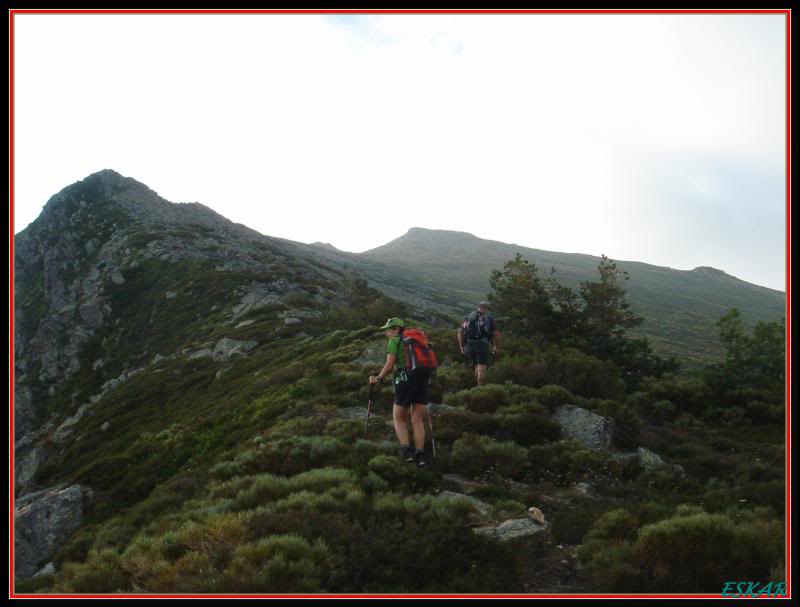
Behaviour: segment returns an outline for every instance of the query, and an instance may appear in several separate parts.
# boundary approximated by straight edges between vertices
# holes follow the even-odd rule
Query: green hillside
[[[763,323],[748,333],[732,321],[731,342],[741,355],[690,377],[643,377],[630,389],[616,365],[564,344],[535,345],[524,335],[504,335],[503,356],[489,368],[487,385],[478,387],[453,338],[457,318],[447,314],[474,301],[468,289],[453,300],[433,276],[420,301],[403,297],[394,262],[266,237],[226,220],[202,205],[168,203],[141,183],[102,170],[51,198],[39,219],[15,238],[15,591],[19,593],[474,593],[718,592],[726,579],[784,581],[785,429],[778,326]],[[384,364],[386,339],[377,328],[392,315],[428,330],[441,364],[432,383],[425,470],[401,461],[392,422],[392,388],[377,388],[367,421],[368,377]],[[531,506],[544,513],[544,525],[530,520]],[[358,265],[373,286],[344,267]]]
[[[636,262],[617,260],[618,266],[629,273],[630,279],[626,286],[634,310],[647,319],[640,332],[649,338],[662,355],[676,356],[690,366],[719,358],[722,349],[712,323],[732,307],[737,307],[750,327],[760,320],[769,321],[785,316],[785,293],[744,282],[714,268],[700,267],[690,271],[683,271]],[[425,285],[436,285],[439,293],[468,312],[487,293],[489,273],[519,253],[545,271],[555,267],[559,281],[576,288],[582,280],[594,280],[600,257],[588,255],[552,252],[481,239],[467,233],[412,228],[407,234],[387,244],[363,253],[364,258],[385,263],[405,276]]]

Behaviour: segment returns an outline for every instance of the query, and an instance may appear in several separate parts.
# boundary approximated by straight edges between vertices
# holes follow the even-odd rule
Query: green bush
[[[565,485],[577,482],[604,473],[610,462],[608,455],[602,452],[586,448],[582,443],[573,439],[561,439],[561,440],[541,445],[534,445],[530,447],[529,452],[530,467],[534,477],[541,481],[550,481],[558,485]]]
[[[302,510],[307,512],[310,517],[322,512],[334,511],[355,512],[361,505],[365,498],[364,492],[359,488],[336,487],[321,493],[304,490],[291,494],[274,504],[274,511],[289,510]]]
[[[266,537],[254,544],[247,544],[237,547],[228,566],[225,570],[226,585],[236,592],[267,593],[283,593],[318,592],[323,589],[330,573],[330,552],[322,539],[310,543],[299,536],[289,534]]]
[[[646,585],[658,591],[718,592],[726,580],[767,580],[772,565],[781,553],[781,526],[775,521],[762,521],[745,524],[733,521],[725,515],[694,511],[643,527],[632,547],[633,556],[642,565]]]
[[[602,540],[631,541],[635,539],[639,529],[640,524],[637,518],[625,509],[617,509],[606,512],[599,517],[586,537],[587,541],[596,540]]]
[[[573,348],[551,346],[544,350],[504,356],[495,364],[490,367],[488,378],[493,382],[500,383],[508,382],[538,388],[550,384],[562,386],[577,395],[607,398],[618,398],[625,394],[625,386],[619,375],[619,371],[613,363],[595,357]]]
[[[429,471],[416,469],[403,461],[395,455],[380,454],[371,458],[368,462],[367,467],[370,472],[376,475],[384,481],[391,487],[396,489],[401,487],[411,491],[420,490],[427,490],[433,487],[438,477]]]
[[[537,413],[520,413],[516,414],[495,414],[493,418],[498,430],[494,435],[499,438],[500,432],[515,442],[523,446],[528,446],[556,440],[560,437],[560,426],[548,415]]]
[[[675,404],[668,400],[664,399],[650,403],[649,407],[649,411],[656,419],[665,420],[672,420],[676,417],[678,410]]]
[[[451,449],[452,462],[455,467],[469,474],[478,474],[492,468],[502,475],[512,478],[521,474],[527,462],[528,450],[512,442],[496,442],[486,437],[469,433],[456,440]]]
[[[654,402],[666,400],[670,401],[681,411],[699,415],[703,414],[712,398],[712,390],[701,378],[683,378],[668,374],[660,378],[645,378],[640,385],[640,390],[649,395],[649,402]]]
[[[465,407],[467,410],[478,413],[493,413],[497,408],[506,404],[508,396],[506,391],[502,386],[490,384],[479,386],[458,392],[448,397],[448,404]]]
[[[783,420],[785,415],[785,410],[783,406],[772,405],[758,400],[753,400],[748,402],[745,408],[747,419],[754,424],[766,424],[779,422]]]
[[[265,503],[285,497],[293,492],[308,491],[320,492],[331,487],[346,486],[351,486],[359,481],[356,474],[349,469],[328,467],[313,469],[289,478],[275,476],[267,473],[253,477],[239,478],[216,486],[212,491],[212,495],[216,497],[235,497],[232,507],[236,510],[244,510],[254,508]]]
[[[90,550],[85,563],[65,563],[57,578],[53,591],[63,593],[106,593],[125,592],[131,590],[131,584],[128,576],[122,567],[121,558],[118,552],[112,549],[105,549],[100,551]]]
[[[601,590],[616,592],[703,592],[718,593],[727,580],[767,580],[782,554],[782,524],[765,509],[745,512],[709,513],[694,505],[680,505],[671,517],[638,527],[638,519],[624,510],[614,510],[601,516],[584,539],[578,555]]]
[[[312,436],[296,436],[281,438],[272,442],[256,443],[255,448],[241,452],[232,460],[218,463],[211,468],[210,472],[215,478],[223,480],[242,475],[260,472],[270,472],[288,474],[295,474],[308,469],[335,462],[337,456],[345,452],[345,444],[342,440],[332,437],[314,435]]]
[[[435,438],[439,440],[441,444],[452,443],[465,433],[470,433],[494,436],[499,428],[498,422],[494,416],[486,413],[477,413],[467,410],[451,411],[435,416],[433,423],[435,432]]]
[[[576,403],[576,397],[566,389],[557,385],[545,385],[535,391],[535,399],[552,411],[561,405],[566,404],[572,404]]]

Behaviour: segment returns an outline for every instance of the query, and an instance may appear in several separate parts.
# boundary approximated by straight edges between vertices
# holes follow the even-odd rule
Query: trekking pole
[[[431,432],[431,440],[434,458],[436,457],[435,442],[431,417],[430,408],[430,404],[429,402],[426,408],[427,410],[430,432]]]
[[[365,435],[366,435],[371,406],[373,398],[374,386],[376,384],[370,383],[369,392],[368,405],[368,409],[365,424]]]

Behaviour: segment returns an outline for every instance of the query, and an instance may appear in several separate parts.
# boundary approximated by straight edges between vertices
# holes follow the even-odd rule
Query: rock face
[[[367,365],[382,365],[386,360],[386,340],[382,340],[370,343],[354,361],[356,364]]]
[[[504,542],[520,538],[530,537],[549,528],[548,522],[543,525],[536,522],[530,518],[524,518],[522,519],[510,519],[496,526],[489,526],[474,528],[473,531],[478,534],[487,536],[501,542]]]
[[[270,283],[253,282],[239,291],[241,298],[238,304],[235,305],[232,310],[232,319],[234,321],[250,312],[277,304],[281,301],[281,296],[298,286],[281,279]]]
[[[15,543],[15,575],[22,578],[34,576],[83,522],[84,500],[92,494],[90,490],[84,486],[75,484],[67,487],[54,487],[26,495],[16,500],[15,509],[14,539]]]
[[[258,342],[251,340],[245,341],[241,341],[226,337],[219,340],[215,346],[212,354],[215,360],[226,360],[237,355],[244,355],[257,346]]]
[[[612,431],[610,420],[585,409],[572,405],[562,405],[555,412],[554,419],[560,426],[564,436],[578,440],[591,449],[600,450],[608,449],[611,444]]]
[[[15,444],[15,467],[14,480],[17,485],[26,489],[32,483],[34,476],[39,467],[43,464],[46,459],[46,453],[41,447],[35,446],[29,450]]]
[[[332,290],[320,288],[315,294],[303,289],[321,277],[334,278],[339,273],[299,255],[304,246],[264,236],[240,224],[233,223],[200,203],[170,203],[145,185],[111,170],[103,170],[67,187],[50,198],[39,217],[14,237],[15,391],[15,441],[40,427],[48,410],[47,403],[75,374],[100,370],[102,365],[87,368],[81,356],[87,346],[97,347],[97,336],[111,344],[120,336],[109,334],[119,320],[113,305],[115,290],[128,284],[144,264],[154,262],[199,261],[216,263],[215,271],[249,272],[260,277],[272,270],[275,279],[270,282],[253,281],[237,290],[238,302],[232,309],[233,320],[253,310],[279,302],[287,295],[304,292],[324,306],[340,297]],[[247,350],[247,341],[241,345],[223,343],[215,354],[224,357]],[[287,258],[294,259],[293,282],[279,275]],[[171,289],[163,291],[161,302],[179,301],[184,293]]]
[[[659,456],[655,453],[643,447],[639,447],[637,450],[638,459],[641,466],[647,471],[668,466],[666,462]]]
[[[464,493],[470,493],[475,491],[480,488],[485,487],[486,483],[470,480],[458,474],[446,474],[442,476],[442,482],[446,485],[459,490]]]

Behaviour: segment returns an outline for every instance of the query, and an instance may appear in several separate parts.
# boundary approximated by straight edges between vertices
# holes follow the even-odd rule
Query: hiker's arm
[[[382,369],[377,376],[370,376],[370,383],[377,383],[381,381],[393,368],[395,364],[396,355],[391,353],[387,353],[387,359],[386,363]]]
[[[458,339],[459,346],[463,354],[464,352],[464,331],[463,326],[459,326],[457,335]]]
[[[493,347],[495,353],[499,353],[500,347],[500,335],[499,331],[495,330],[492,335]]]

